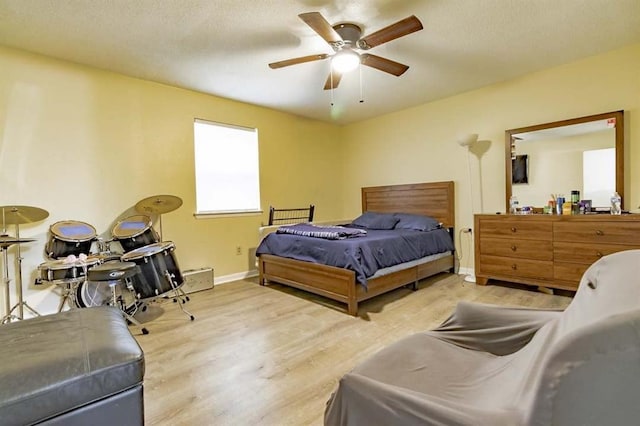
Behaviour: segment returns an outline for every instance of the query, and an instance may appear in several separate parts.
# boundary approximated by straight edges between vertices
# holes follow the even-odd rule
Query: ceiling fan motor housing
[[[338,51],[345,46],[354,48],[359,46],[356,45],[360,39],[362,33],[362,29],[357,25],[350,23],[342,23],[333,26],[333,29],[339,34],[342,39],[342,42],[338,42],[333,45],[334,50]]]

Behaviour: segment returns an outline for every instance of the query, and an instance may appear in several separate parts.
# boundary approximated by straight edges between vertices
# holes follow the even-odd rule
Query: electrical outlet
[[[464,233],[472,233],[472,228],[463,228],[462,231]]]
[[[241,246],[237,245],[239,246],[236,246],[236,255],[240,255],[242,254],[242,250]]]

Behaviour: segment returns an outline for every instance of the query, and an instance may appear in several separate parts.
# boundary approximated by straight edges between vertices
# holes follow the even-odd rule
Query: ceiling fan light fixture
[[[352,49],[342,49],[333,56],[331,61],[331,65],[334,71],[338,72],[343,74],[351,71],[357,68],[360,63],[360,55]]]

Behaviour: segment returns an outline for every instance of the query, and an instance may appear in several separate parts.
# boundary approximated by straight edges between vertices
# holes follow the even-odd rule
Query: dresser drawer
[[[553,279],[553,261],[532,260],[517,258],[495,256],[480,254],[480,268],[481,275],[486,275],[509,276],[542,279]]]
[[[551,241],[543,241],[516,239],[492,238],[482,238],[480,241],[480,253],[484,255],[491,255],[518,258],[523,258],[549,261],[553,260],[553,247]]]
[[[519,220],[509,219],[502,220],[482,219],[479,226],[480,238],[492,237],[497,238],[515,238],[525,240],[533,240],[552,241],[552,234],[553,224],[548,221]]]
[[[578,222],[558,222],[553,225],[553,231],[554,241],[573,242],[581,242],[597,244],[621,244],[638,245],[640,241],[640,222],[636,221],[617,221],[613,222],[593,221],[582,221]]]
[[[575,263],[555,262],[553,268],[553,276],[554,280],[567,282],[574,283],[576,290],[585,271],[589,268],[590,264]]]
[[[587,264],[591,264],[598,260],[602,257],[610,254],[635,248],[633,246],[625,245],[603,244],[574,243],[570,242],[554,242],[553,247],[553,257],[556,262],[573,262]],[[640,244],[635,247],[640,248]]]

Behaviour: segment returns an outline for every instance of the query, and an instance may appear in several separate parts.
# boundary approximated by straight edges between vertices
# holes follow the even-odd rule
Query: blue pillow
[[[353,221],[352,225],[369,229],[380,230],[390,230],[394,228],[399,219],[392,214],[369,212],[365,212],[360,216]]]
[[[419,215],[415,214],[401,213],[395,213],[394,215],[398,220],[395,226],[395,229],[408,229],[422,231],[429,231],[443,227],[442,224],[435,219],[429,216]]]

